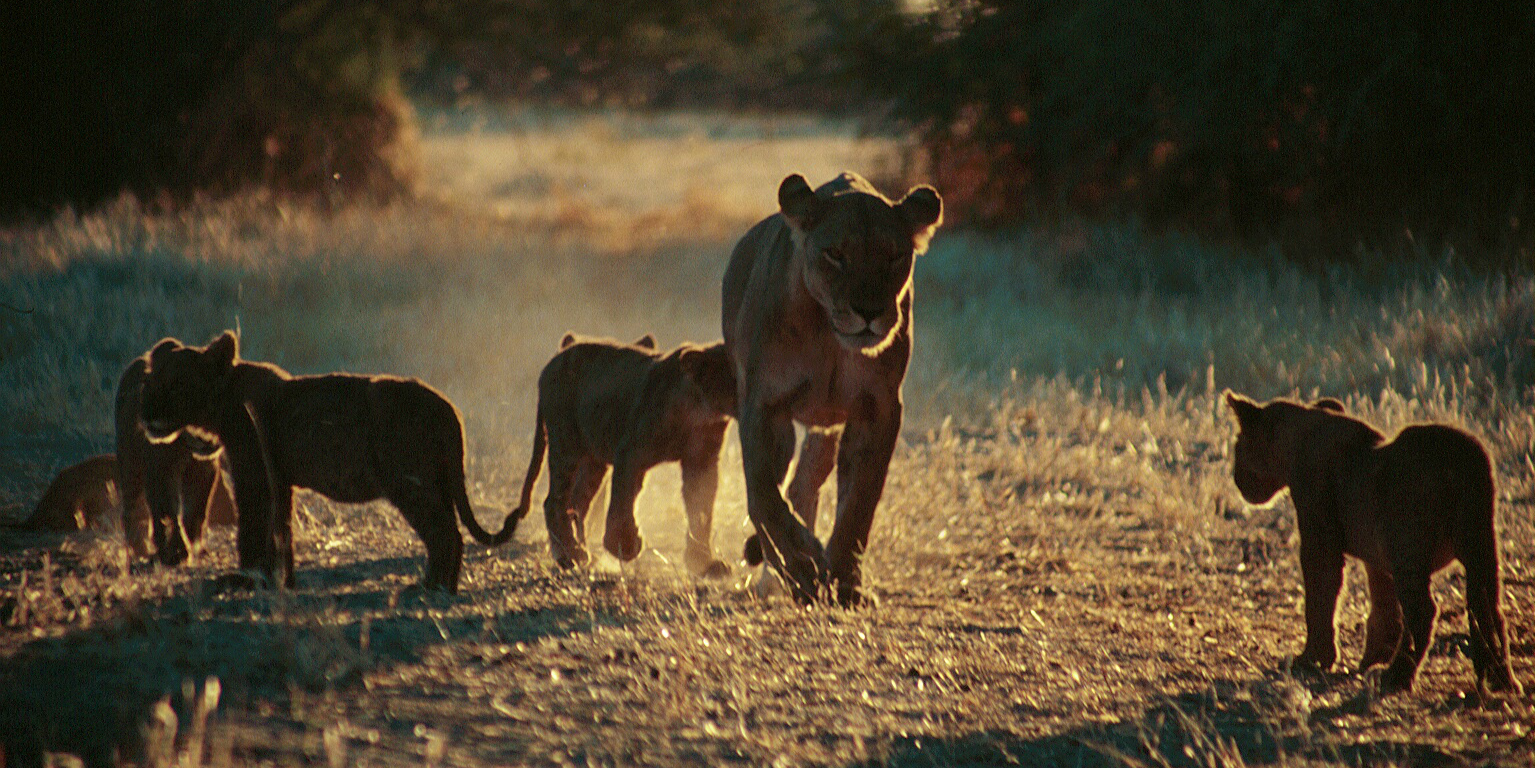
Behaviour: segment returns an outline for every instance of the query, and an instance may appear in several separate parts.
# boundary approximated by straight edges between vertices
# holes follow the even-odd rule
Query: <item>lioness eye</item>
[[[822,258],[833,268],[838,271],[842,271],[845,265],[845,262],[840,252],[830,249],[822,251]]]

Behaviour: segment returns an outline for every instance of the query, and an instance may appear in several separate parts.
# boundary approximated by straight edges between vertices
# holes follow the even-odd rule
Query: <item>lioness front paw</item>
[[[819,559],[799,552],[786,553],[783,574],[792,594],[799,603],[807,605],[829,596],[829,585],[826,580],[827,567]]]
[[[860,586],[856,585],[838,584],[837,597],[839,605],[844,608],[866,607],[877,608],[879,604],[878,598],[871,592],[866,591]]]
[[[626,562],[634,560],[643,550],[643,540],[637,528],[632,526],[627,528],[615,529],[609,528],[604,537],[604,548],[621,561]]]
[[[584,566],[589,562],[590,556],[583,548],[576,547],[566,551],[555,551],[554,557],[556,563],[562,570],[569,570]]]

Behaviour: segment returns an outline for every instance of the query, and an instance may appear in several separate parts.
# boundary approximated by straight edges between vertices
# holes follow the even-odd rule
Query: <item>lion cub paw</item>
[[[1380,695],[1390,695],[1400,693],[1409,693],[1413,690],[1416,674],[1416,670],[1406,665],[1392,665],[1380,676],[1379,687]]]
[[[244,591],[252,591],[271,587],[271,580],[263,575],[256,572],[235,572],[221,575],[210,580],[208,584],[210,591],[216,594]]]
[[[1289,671],[1293,674],[1326,674],[1331,672],[1335,663],[1335,659],[1331,660],[1322,659],[1313,654],[1303,651],[1302,653],[1293,657],[1289,664]]]
[[[569,570],[584,566],[589,562],[590,556],[583,548],[576,547],[567,552],[562,551],[554,553],[554,558],[558,566],[564,570]]]
[[[718,559],[711,559],[700,563],[690,563],[689,567],[692,572],[702,578],[714,580],[727,578],[731,575],[732,569],[728,564]]]

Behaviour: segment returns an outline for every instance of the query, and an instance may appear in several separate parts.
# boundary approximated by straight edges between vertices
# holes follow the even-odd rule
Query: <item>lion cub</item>
[[[225,463],[221,447],[183,432],[178,438],[164,442],[151,441],[140,423],[142,384],[148,364],[148,352],[132,360],[121,375],[115,401],[116,453],[116,482],[122,506],[122,526],[128,548],[138,557],[156,556],[163,565],[175,566],[187,561],[201,541],[205,524],[235,526],[236,514],[232,493],[221,466]]]
[[[120,479],[119,461],[115,454],[100,454],[61,470],[49,484],[31,516],[16,527],[25,529],[56,532],[69,532],[101,527],[108,513],[118,510],[122,500],[119,489]],[[217,482],[207,502],[206,520],[209,524],[229,526],[234,524],[236,514],[228,491],[223,482]]]
[[[1410,691],[1431,640],[1438,609],[1430,591],[1430,577],[1456,559],[1464,565],[1472,659],[1479,687],[1522,693],[1510,669],[1507,632],[1500,605],[1501,589],[1493,475],[1487,452],[1475,437],[1451,426],[1408,425],[1389,441],[1372,426],[1343,414],[1340,402],[1327,398],[1309,406],[1280,398],[1261,405],[1227,390],[1225,398],[1240,424],[1233,455],[1234,479],[1239,492],[1251,504],[1265,504],[1288,486],[1296,510],[1305,598],[1306,644],[1293,663],[1329,669],[1338,657],[1334,621],[1346,553],[1362,561],[1367,571],[1371,606],[1360,670],[1390,662],[1381,680],[1382,692]]]
[[[718,459],[727,425],[735,410],[735,381],[729,359],[720,341],[706,346],[684,344],[666,353],[656,352],[654,338],[648,335],[631,344],[601,339],[581,339],[567,333],[558,352],[541,372],[533,449],[516,518],[526,515],[546,451],[550,479],[544,506],[553,558],[566,569],[586,562],[585,517],[610,465],[614,473],[604,543],[607,550],[623,561],[633,560],[644,548],[632,511],[648,470],[663,462],[680,462],[688,529],[685,561],[692,572],[714,578],[728,574],[730,567],[715,556],[712,541],[713,506],[718,482]]]
[[[92,457],[62,470],[49,484],[31,516],[15,527],[31,530],[57,532],[72,532],[100,526],[108,513],[116,509],[119,503],[116,478],[117,464],[114,454],[104,454]]]
[[[185,431],[222,445],[230,464],[237,507],[237,546],[241,568],[259,571],[268,581],[293,587],[292,488],[307,488],[344,504],[386,499],[396,507],[422,540],[428,553],[424,588],[457,592],[464,545],[457,525],[461,521],[479,543],[494,546],[507,541],[516,523],[509,517],[499,534],[486,533],[475,518],[465,490],[463,425],[457,409],[439,392],[417,379],[349,374],[294,376],[272,364],[241,360],[236,335],[226,331],[205,347],[193,347],[165,338],[150,351],[142,388],[142,422],[150,438],[161,443],[176,439]]]

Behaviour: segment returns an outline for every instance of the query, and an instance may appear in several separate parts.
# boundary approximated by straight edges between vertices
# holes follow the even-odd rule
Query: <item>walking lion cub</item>
[[[611,494],[604,538],[605,549],[624,562],[636,558],[644,545],[634,517],[634,504],[649,470],[660,463],[679,462],[688,527],[685,562],[694,574],[718,578],[729,574],[729,566],[716,557],[712,542],[713,509],[718,483],[718,460],[728,423],[735,412],[735,379],[723,344],[684,344],[666,353],[656,352],[654,338],[648,335],[631,344],[566,334],[557,353],[541,372],[533,448],[515,519],[520,519],[530,509],[534,486],[547,453],[549,487],[544,505],[552,555],[561,567],[570,568],[586,563],[585,518],[603,479],[612,466]]]
[[[1346,554],[1363,561],[1368,577],[1370,607],[1360,671],[1387,662],[1380,686],[1383,693],[1410,691],[1431,641],[1438,610],[1429,587],[1432,575],[1458,559],[1465,569],[1471,655],[1479,688],[1523,693],[1510,668],[1507,632],[1502,612],[1494,481],[1488,453],[1474,436],[1450,426],[1432,424],[1407,426],[1389,441],[1370,425],[1344,414],[1340,402],[1328,398],[1309,405],[1279,398],[1262,405],[1227,390],[1225,398],[1240,424],[1233,455],[1234,481],[1243,498],[1254,505],[1267,503],[1288,486],[1296,510],[1305,598],[1306,644],[1293,663],[1298,667],[1330,668],[1338,658],[1334,621]]]

